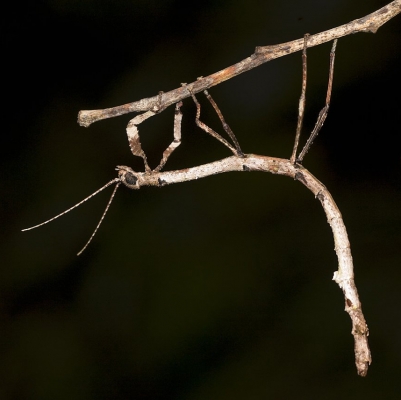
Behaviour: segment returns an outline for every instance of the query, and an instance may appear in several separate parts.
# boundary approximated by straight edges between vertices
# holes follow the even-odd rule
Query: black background
[[[370,330],[373,363],[366,379],[357,376],[354,364],[351,326],[339,287],[331,280],[337,264],[332,236],[319,202],[302,185],[287,178],[260,173],[232,173],[163,188],[120,189],[103,224],[91,245],[79,258],[75,255],[91,234],[111,194],[111,188],[69,214],[35,231],[19,232],[66,209],[115,177],[115,165],[128,165],[140,171],[142,162],[131,155],[124,130],[130,115],[96,123],[87,129],[76,124],[78,110],[110,107],[158,94],[226,67],[252,54],[255,46],[281,43],[331,28],[363,16],[385,5],[386,1],[173,1],[50,1],[16,3],[2,13],[2,147],[0,187],[1,192],[0,361],[1,376],[0,397],[6,399],[309,399],[314,398],[397,399],[401,388],[400,257],[400,121],[401,19],[400,15],[373,34],[359,34],[343,38],[338,43],[331,108],[326,123],[303,164],[329,188],[345,219],[352,247],[357,284]],[[301,54],[297,53],[266,64],[210,90],[246,152],[287,158],[291,155],[301,84]],[[183,143],[166,165],[165,170],[192,166],[229,156],[227,149],[194,126],[195,105],[189,99],[184,102]],[[308,50],[309,76],[303,141],[312,128],[324,101],[327,83],[330,43]],[[140,126],[142,142],[154,167],[173,136],[173,106]],[[203,121],[221,131],[217,118],[201,95]]]

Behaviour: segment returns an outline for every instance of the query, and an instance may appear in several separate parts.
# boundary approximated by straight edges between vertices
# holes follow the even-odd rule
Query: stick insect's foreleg
[[[141,144],[138,130],[137,125],[138,125],[147,119],[155,115],[155,112],[151,111],[144,112],[146,113],[138,115],[129,121],[126,130],[129,144],[131,151],[133,155],[141,157],[143,160],[146,172],[150,172],[151,170],[147,161],[147,157],[145,153],[142,148]]]
[[[163,168],[167,161],[170,156],[173,152],[181,143],[181,131],[182,113],[180,109],[183,104],[181,101],[176,104],[174,120],[174,139],[168,147],[163,153],[162,159],[160,163],[153,171],[158,172]]]
[[[153,111],[150,110],[142,114],[138,115],[129,121],[126,130],[128,138],[130,148],[133,155],[141,157],[143,160],[146,172],[150,172],[152,170],[148,164],[146,155],[142,148],[140,140],[139,133],[137,126],[147,119],[159,113],[166,108],[161,106],[161,99],[163,92],[159,92],[158,102],[155,106]]]
[[[188,87],[188,90],[192,98],[195,103],[197,109],[195,121],[197,126],[219,141],[227,147],[236,156],[244,156],[241,150],[234,147],[225,139],[219,134],[200,120],[200,114],[201,108],[200,104],[191,90]],[[222,122],[224,127],[225,122],[222,116],[220,111],[212,98],[211,102],[211,97],[206,90],[206,95],[218,114]],[[234,143],[237,142],[235,138]],[[231,129],[229,129],[231,132],[232,133]],[[186,85],[182,84],[184,86]]]
[[[308,151],[312,144],[314,140],[320,131],[324,123],[328,113],[330,102],[332,89],[334,69],[335,53],[337,43],[337,39],[335,39],[330,53],[330,65],[328,86],[327,90],[326,99],[326,103],[322,110],[321,110],[319,114],[314,128],[303,149],[297,158],[295,162],[302,163],[304,157]]]

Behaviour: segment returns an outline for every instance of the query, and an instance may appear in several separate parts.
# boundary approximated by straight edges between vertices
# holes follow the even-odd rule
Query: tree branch
[[[78,123],[82,126],[87,127],[97,121],[133,112],[137,112],[150,111],[157,112],[186,98],[191,97],[188,89],[195,94],[210,88],[272,60],[302,50],[303,48],[304,39],[302,38],[293,41],[276,45],[257,47],[252,55],[241,61],[220,71],[206,77],[202,77],[184,87],[180,87],[174,90],[151,97],[142,99],[138,101],[114,107],[100,110],[83,110],[78,113]],[[368,32],[375,33],[384,24],[401,12],[401,0],[395,0],[384,7],[364,17],[355,20],[343,25],[308,37],[308,48],[316,46],[344,36],[360,32]]]

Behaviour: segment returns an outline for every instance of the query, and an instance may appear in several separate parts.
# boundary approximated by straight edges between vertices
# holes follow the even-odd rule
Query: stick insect
[[[160,173],[171,155],[181,144],[181,125],[183,115],[181,111],[182,101],[176,103],[174,119],[174,136],[173,140],[163,153],[162,158],[158,166],[153,169],[149,166],[146,155],[142,148],[139,135],[138,125],[165,109],[161,104],[161,93],[160,91],[158,104],[153,109],[138,115],[129,121],[126,130],[129,144],[132,154],[142,158],[144,165],[145,173],[139,173],[126,166],[117,166],[118,176],[84,199],[70,208],[55,216],[41,223],[22,230],[27,231],[44,225],[56,219],[78,207],[111,185],[115,184],[114,189],[103,213],[97,225],[89,239],[84,246],[76,255],[80,255],[89,245],[100,227],[120,185],[122,184],[131,189],[139,189],[142,185],[163,186]],[[307,78],[307,41],[310,34],[305,34],[302,58],[303,71],[302,78],[302,90],[299,102],[298,119],[294,146],[290,161],[294,165],[300,166],[304,157],[321,129],[327,116],[330,102],[332,87],[334,67],[335,52],[337,40],[334,41],[330,55],[329,79],[325,105],[319,114],[316,124],[303,149],[297,157],[297,150],[304,116]],[[207,125],[200,120],[201,106],[191,88],[185,83],[181,85],[186,88],[196,107],[195,122],[197,126],[227,147],[235,157],[242,158],[246,157],[242,150],[236,137],[230,127],[226,122],[219,108],[208,91],[204,90],[205,95],[217,114],[227,135],[231,139],[231,143]]]

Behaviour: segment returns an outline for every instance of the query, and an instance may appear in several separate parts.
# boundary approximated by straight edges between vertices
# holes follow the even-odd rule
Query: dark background
[[[80,257],[76,257],[97,223],[112,190],[107,190],[73,212],[37,230],[23,233],[19,230],[44,221],[71,206],[116,176],[115,165],[128,165],[140,171],[142,162],[131,155],[124,129],[132,114],[97,123],[86,129],[76,123],[78,110],[110,107],[158,94],[226,67],[252,54],[255,46],[280,43],[325,30],[363,16],[385,5],[387,1],[169,1],[49,0],[15,4],[2,13],[2,154],[1,158],[0,399],[290,399],[360,399],[397,399],[401,390],[400,284],[401,280],[400,137],[401,15],[384,25],[375,35],[362,33],[341,39],[338,44],[332,103],[326,123],[304,163],[330,190],[344,216],[352,247],[358,289],[369,326],[373,363],[366,378],[356,376],[350,320],[344,309],[342,292],[331,279],[337,265],[332,235],[319,202],[297,181],[262,173],[232,173],[163,188],[120,189],[103,224],[89,248]],[[268,63],[210,90],[246,152],[287,158],[291,155],[301,84],[301,54],[297,53]],[[189,99],[184,102],[183,143],[166,165],[165,170],[192,166],[229,156],[227,149],[194,126],[195,105]],[[309,76],[303,141],[313,126],[326,94],[330,43],[308,50]],[[143,145],[154,167],[173,136],[173,106],[140,126]],[[201,95],[203,120],[218,130],[222,127]]]

